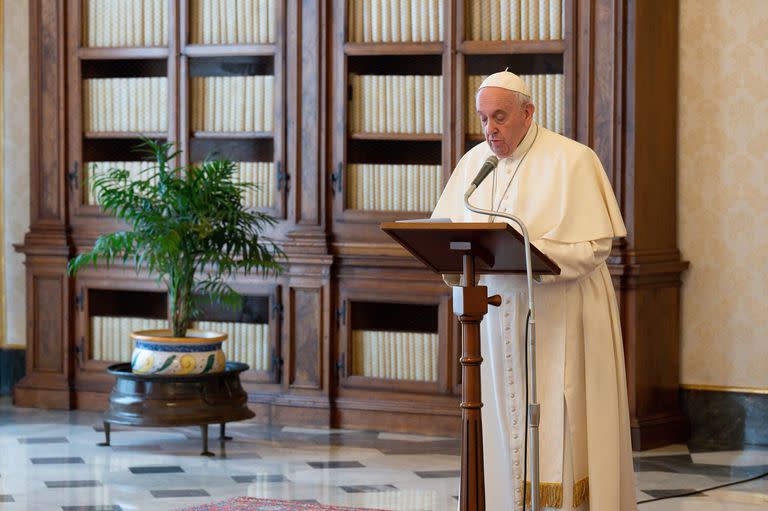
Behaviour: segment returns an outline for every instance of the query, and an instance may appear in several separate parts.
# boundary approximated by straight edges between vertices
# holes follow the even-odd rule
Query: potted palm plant
[[[125,221],[131,229],[99,236],[91,250],[80,254],[68,262],[68,271],[72,275],[87,265],[133,264],[137,272],[148,271],[168,290],[169,329],[137,331],[130,335],[136,342],[131,362],[133,372],[160,374],[197,374],[223,371],[226,357],[220,348],[227,334],[190,329],[201,299],[235,308],[239,306],[241,298],[227,282],[235,273],[277,274],[280,270],[279,259],[284,255],[277,246],[261,236],[264,229],[276,222],[269,214],[245,208],[242,198],[245,191],[258,185],[235,180],[236,164],[224,159],[209,159],[198,165],[191,164],[181,168],[171,168],[170,163],[177,155],[172,144],[143,139],[136,149],[147,156],[148,167],[135,177],[123,169],[108,169],[94,177],[91,184],[98,202],[105,211]]]

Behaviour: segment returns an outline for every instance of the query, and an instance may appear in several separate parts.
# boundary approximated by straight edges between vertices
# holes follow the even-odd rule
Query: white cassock
[[[628,511],[636,509],[625,370],[617,303],[606,263],[614,237],[627,235],[612,189],[596,154],[589,148],[533,123],[520,145],[511,156],[501,159],[495,173],[487,178],[473,194],[472,203],[480,208],[505,211],[518,217],[527,225],[532,243],[561,267],[560,276],[546,276],[533,288],[536,310],[538,395],[541,406],[540,437],[540,477],[543,508],[601,511]],[[523,452],[525,433],[525,322],[528,308],[525,276],[484,276],[479,283],[504,299],[501,307],[491,307],[481,326],[484,455],[486,503],[488,511],[510,511],[522,508]],[[492,150],[485,141],[466,153],[455,169],[432,215],[436,218],[450,218],[456,222],[487,222],[489,218],[465,210],[462,196]]]

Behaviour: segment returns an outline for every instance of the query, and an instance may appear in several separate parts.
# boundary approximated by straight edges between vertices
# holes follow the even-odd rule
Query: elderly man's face
[[[484,87],[478,92],[476,102],[477,111],[484,131],[485,138],[495,155],[500,159],[511,155],[523,139],[532,122],[534,108],[532,104],[528,104],[525,108],[521,107],[515,94],[511,91],[498,87]]]

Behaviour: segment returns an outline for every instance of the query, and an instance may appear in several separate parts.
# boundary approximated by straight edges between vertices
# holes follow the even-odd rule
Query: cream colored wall
[[[768,0],[681,0],[680,20],[679,150],[679,231],[681,252],[691,265],[684,277],[682,300],[682,384],[709,385],[768,389],[768,273],[765,266],[768,261]]]
[[[24,344],[26,339],[25,324],[25,276],[22,256],[13,250],[13,244],[22,242],[29,223],[29,152],[30,144],[29,123],[28,0],[4,0],[3,5],[3,147],[2,155],[3,229],[2,237],[3,248],[6,319],[5,330],[0,344]]]

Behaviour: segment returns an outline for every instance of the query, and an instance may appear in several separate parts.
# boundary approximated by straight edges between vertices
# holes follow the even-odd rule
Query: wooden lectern
[[[453,286],[453,309],[462,326],[462,401],[460,405],[462,412],[460,511],[485,511],[480,368],[482,361],[480,350],[480,324],[490,305],[497,306],[501,305],[501,296],[487,296],[487,286],[476,286],[476,274],[526,274],[524,238],[507,223],[444,223],[426,222],[391,222],[380,224],[383,230],[429,268],[441,274],[464,274],[464,286]],[[557,265],[531,245],[531,266],[534,274],[560,274]]]

